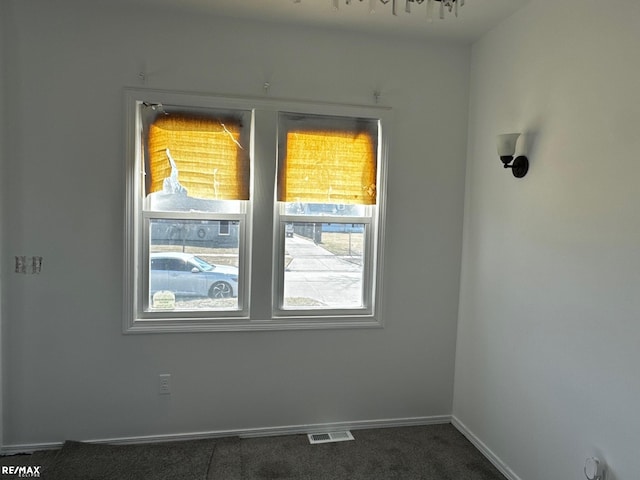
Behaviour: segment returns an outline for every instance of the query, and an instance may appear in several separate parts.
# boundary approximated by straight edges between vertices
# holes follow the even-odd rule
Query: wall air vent
[[[322,433],[312,434],[308,434],[308,437],[311,444],[329,443],[354,440],[354,438],[350,431],[340,431],[336,432]]]

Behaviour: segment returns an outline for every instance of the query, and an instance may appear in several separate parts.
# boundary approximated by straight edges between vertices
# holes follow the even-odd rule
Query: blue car
[[[236,266],[218,265],[213,265],[193,254],[177,252],[150,253],[150,294],[160,291],[171,291],[177,296],[194,296],[216,298],[238,297],[238,270]]]

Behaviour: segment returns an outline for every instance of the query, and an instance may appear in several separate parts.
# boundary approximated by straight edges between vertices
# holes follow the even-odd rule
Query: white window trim
[[[125,89],[125,185],[124,272],[123,333],[140,333],[320,329],[380,328],[384,325],[382,300],[384,255],[384,230],[386,211],[386,184],[392,112],[389,108],[257,98],[239,98],[144,89]],[[201,312],[181,312],[178,317],[172,312],[167,312],[141,315],[141,282],[137,281],[141,264],[140,241],[142,220],[137,205],[141,196],[140,188],[141,182],[130,173],[137,165],[140,148],[140,134],[136,130],[137,101],[197,107],[248,110],[253,110],[253,125],[251,136],[251,200],[240,237],[247,247],[241,274],[245,301],[238,311],[225,311],[223,317],[203,318]],[[373,270],[364,274],[365,291],[373,291],[374,295],[366,299],[366,309],[281,310],[276,302],[278,288],[282,288],[279,263],[284,247],[284,233],[280,232],[278,219],[289,218],[278,215],[275,198],[277,135],[277,118],[280,111],[298,112],[304,114],[362,117],[379,119],[382,125],[379,149],[377,215],[372,216],[369,243],[376,255],[364,263]],[[365,218],[357,217],[353,223],[367,223]],[[255,244],[259,241],[261,255],[256,255]],[[271,255],[264,255],[268,248],[272,251]],[[329,221],[324,217],[319,217],[318,221]],[[344,222],[345,218],[341,217],[335,221]],[[267,285],[266,279],[271,279],[271,286]]]

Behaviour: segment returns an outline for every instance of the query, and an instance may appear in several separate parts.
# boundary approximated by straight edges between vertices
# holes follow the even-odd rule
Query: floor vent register
[[[354,438],[350,431],[337,431],[339,432],[320,433],[312,434],[308,434],[309,442],[312,444],[317,444],[338,442],[354,440]]]

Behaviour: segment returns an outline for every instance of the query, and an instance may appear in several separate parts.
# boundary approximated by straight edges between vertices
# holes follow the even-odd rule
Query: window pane
[[[371,216],[370,212],[372,207],[364,205],[348,204],[322,203],[290,202],[280,202],[285,208],[280,210],[280,214],[289,215],[318,216],[341,216],[358,217]]]
[[[151,219],[149,223],[149,249],[150,255],[149,278],[149,310],[179,310],[183,311],[238,310],[239,221],[223,220]],[[220,234],[220,223],[228,225],[228,234]]]
[[[194,198],[182,193],[168,193],[159,192],[150,194],[144,201],[145,202],[144,211],[169,212],[202,212],[225,213],[244,213],[248,202],[244,201],[237,201],[207,200]]]
[[[365,224],[282,222],[281,227],[285,232],[284,283],[283,309],[343,309],[363,307],[363,276]]]
[[[162,192],[181,192],[195,198],[226,200],[247,200],[249,196],[249,165],[248,132],[246,117],[249,112],[235,112],[228,114],[223,114],[212,111],[207,114],[191,114],[180,112],[151,110],[145,105],[141,106],[148,119],[146,150],[146,193]]]
[[[377,193],[377,174],[378,128],[379,124],[378,120],[373,119],[280,113],[279,121],[278,200],[286,202],[302,201],[368,205],[376,205]]]

